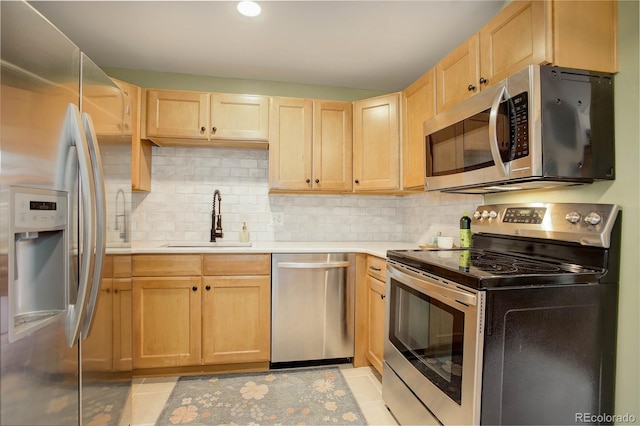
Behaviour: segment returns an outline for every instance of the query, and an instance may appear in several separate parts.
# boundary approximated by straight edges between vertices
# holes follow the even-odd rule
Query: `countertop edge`
[[[227,254],[260,253],[307,253],[330,252],[350,252],[367,254],[386,259],[387,250],[414,249],[419,249],[418,243],[406,242],[254,242],[251,247],[168,247],[166,242],[152,242],[150,243],[133,243],[131,248],[113,247],[107,247],[106,254]]]

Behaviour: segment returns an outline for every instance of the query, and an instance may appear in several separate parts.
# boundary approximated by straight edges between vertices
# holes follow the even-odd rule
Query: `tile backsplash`
[[[149,194],[125,191],[130,204],[130,228],[126,237],[132,241],[209,241],[214,189],[220,190],[224,241],[238,241],[242,223],[246,222],[252,241],[424,241],[438,231],[445,235],[458,236],[458,220],[464,211],[471,211],[482,202],[482,196],[451,195],[436,193],[421,193],[406,196],[291,194],[268,194],[268,151],[218,148],[195,148],[153,147],[152,190]],[[107,173],[108,202],[115,201],[115,196],[120,180]],[[282,217],[282,224],[272,222],[272,215]],[[115,219],[115,209],[111,207],[107,216]],[[114,168],[118,160],[112,156],[108,160]],[[115,224],[111,223],[107,226],[114,230]]]

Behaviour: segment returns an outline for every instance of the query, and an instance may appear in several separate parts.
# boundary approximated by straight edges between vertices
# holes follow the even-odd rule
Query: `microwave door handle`
[[[94,249],[96,241],[95,206],[95,198],[93,177],[91,166],[89,150],[85,134],[81,130],[81,117],[78,107],[74,104],[69,104],[67,111],[67,124],[71,133],[72,145],[76,147],[80,185],[80,194],[82,217],[82,244],[77,248],[80,259],[77,296],[75,302],[69,304],[67,313],[66,336],[68,346],[72,347],[79,338],[81,325],[91,288],[91,282],[95,265]]]
[[[82,121],[88,145],[94,181],[95,207],[95,221],[96,230],[95,251],[92,251],[95,259],[95,265],[93,273],[91,291],[86,309],[85,318],[81,335],[84,340],[89,336],[94,320],[100,289],[103,262],[106,249],[106,201],[103,168],[97,138],[90,114],[82,113]]]
[[[500,173],[503,177],[507,177],[509,173],[505,165],[502,160],[499,147],[499,143],[497,139],[497,126],[498,110],[503,99],[508,99],[507,87],[502,87],[493,101],[490,113],[489,122],[490,150],[495,164]]]

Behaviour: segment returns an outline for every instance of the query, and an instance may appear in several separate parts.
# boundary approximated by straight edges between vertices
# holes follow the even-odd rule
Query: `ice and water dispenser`
[[[23,187],[12,187],[10,191],[9,256],[9,340],[13,341],[29,334],[57,319],[58,315],[65,313],[69,302],[69,239],[67,234],[69,219],[67,192]]]

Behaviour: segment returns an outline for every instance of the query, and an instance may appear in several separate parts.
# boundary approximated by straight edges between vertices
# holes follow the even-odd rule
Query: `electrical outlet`
[[[284,226],[284,214],[281,212],[272,212],[270,215],[270,224],[273,226]]]

